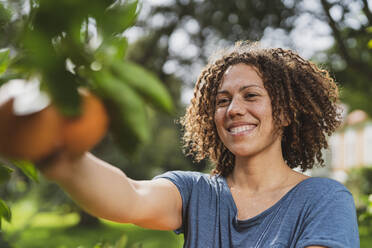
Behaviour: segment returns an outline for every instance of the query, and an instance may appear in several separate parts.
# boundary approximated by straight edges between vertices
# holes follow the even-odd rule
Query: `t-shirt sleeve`
[[[305,224],[299,239],[295,248],[303,248],[309,246],[323,246],[333,248],[356,248],[360,247],[356,211],[353,198],[351,194],[347,189],[343,190],[342,189],[325,195],[320,199],[306,216]]]
[[[180,193],[182,200],[182,223],[181,227],[173,231],[178,234],[183,233],[185,229],[185,225],[187,224],[187,207],[189,204],[189,202],[193,187],[199,176],[199,173],[187,171],[170,171],[163,174],[157,176],[152,179],[156,179],[163,178],[170,180],[176,186]]]

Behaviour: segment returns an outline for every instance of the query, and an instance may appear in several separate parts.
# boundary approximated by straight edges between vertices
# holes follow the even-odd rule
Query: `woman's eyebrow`
[[[256,84],[252,84],[250,85],[246,85],[239,88],[239,92],[240,92],[248,88],[256,87],[257,88],[261,89],[262,87]]]
[[[250,84],[252,85],[245,85],[239,88],[239,92],[244,91],[245,89],[254,87],[262,89],[261,88],[263,87],[259,87],[261,86],[254,84]],[[221,90],[216,93],[218,94],[229,94],[229,91],[225,90]]]

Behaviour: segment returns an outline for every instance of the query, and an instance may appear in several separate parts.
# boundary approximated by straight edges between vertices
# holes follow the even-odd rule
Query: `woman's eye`
[[[229,99],[225,98],[217,100],[217,105],[223,105],[228,103],[229,101]]]
[[[251,93],[250,93],[246,94],[245,97],[247,99],[251,99],[259,95]]]

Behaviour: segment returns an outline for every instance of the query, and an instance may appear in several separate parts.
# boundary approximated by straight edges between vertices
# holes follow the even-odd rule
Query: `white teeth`
[[[246,131],[251,130],[255,128],[255,125],[243,125],[245,126],[241,126],[230,128],[229,130],[232,134],[236,134]]]

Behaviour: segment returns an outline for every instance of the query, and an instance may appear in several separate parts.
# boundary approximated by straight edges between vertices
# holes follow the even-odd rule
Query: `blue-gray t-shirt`
[[[167,178],[176,185],[181,195],[183,207],[182,214],[182,226],[174,232],[179,233],[184,233],[184,247],[195,248],[227,248],[231,247],[248,248],[300,248],[315,245],[336,248],[356,248],[360,247],[355,207],[352,195],[343,185],[332,179],[313,177],[306,179],[298,184],[287,193],[274,205],[253,218],[242,220],[237,220],[237,209],[230,190],[224,177],[220,176],[212,176],[198,172],[176,171],[170,171],[154,178]]]

